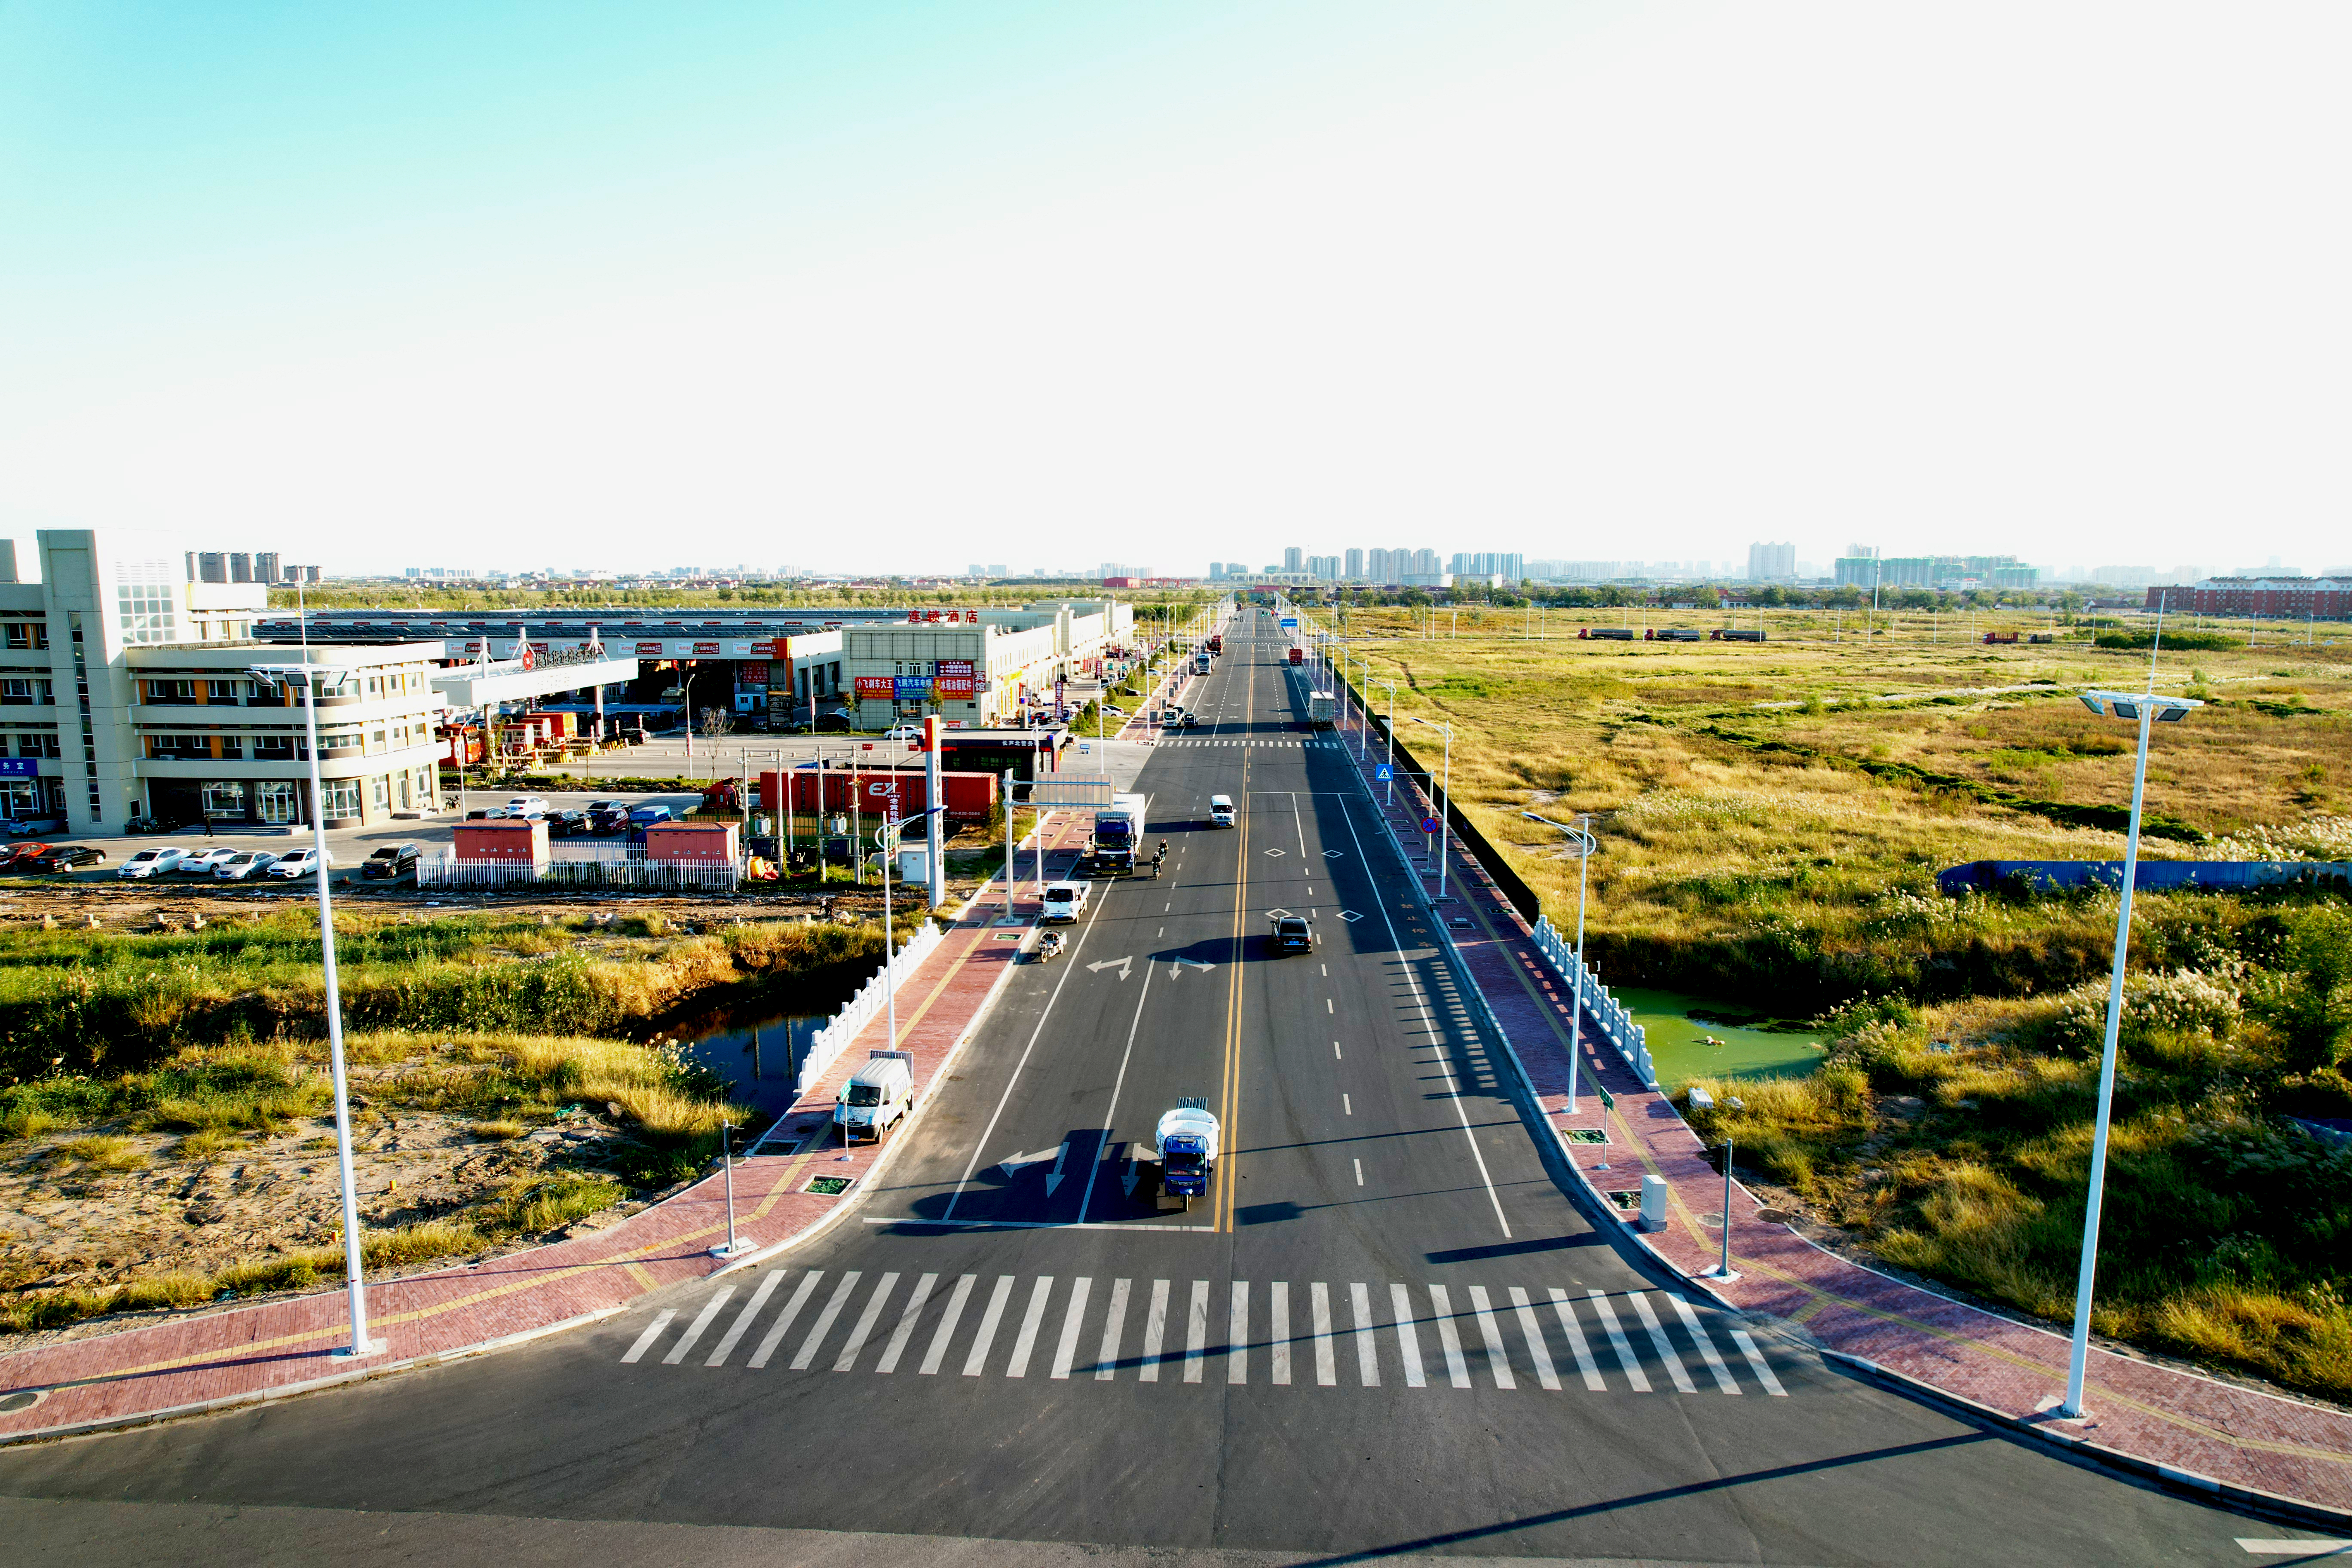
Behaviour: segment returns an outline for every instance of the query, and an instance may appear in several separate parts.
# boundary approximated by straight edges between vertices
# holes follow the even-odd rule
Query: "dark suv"
[[[417,866],[418,849],[415,844],[381,847],[362,862],[361,871],[362,878],[372,879],[395,879],[404,874],[414,873]]]

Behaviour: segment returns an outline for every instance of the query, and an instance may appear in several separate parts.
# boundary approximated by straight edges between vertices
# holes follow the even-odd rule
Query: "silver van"
[[[1209,808],[1211,826],[1216,827],[1234,827],[1235,824],[1235,809],[1232,797],[1222,795],[1215,795],[1211,797]]]
[[[835,1119],[845,1144],[867,1137],[878,1142],[888,1128],[912,1111],[915,1102],[909,1053],[876,1050],[838,1090]]]

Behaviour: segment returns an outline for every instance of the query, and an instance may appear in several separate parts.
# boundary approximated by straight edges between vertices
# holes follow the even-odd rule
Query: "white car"
[[[1106,714],[1123,717],[1127,716],[1126,710],[1116,704],[1106,702],[1101,705],[1103,710]]]
[[[530,796],[512,797],[506,805],[505,813],[509,818],[528,818],[546,816],[550,808],[550,803],[544,797]]]
[[[176,847],[153,847],[135,851],[118,869],[118,877],[131,879],[143,879],[171,872],[178,868],[186,854],[185,849]]]
[[[220,879],[247,880],[267,871],[278,858],[271,852],[234,850],[214,866],[213,875]]]
[[[1089,883],[1077,881],[1055,881],[1045,888],[1041,922],[1076,921],[1087,908],[1091,889]]]
[[[922,737],[922,730],[919,725],[902,724],[892,728],[886,732],[883,739],[887,742],[919,742]]]
[[[211,876],[216,866],[238,853],[236,849],[224,846],[184,856],[173,868],[176,874],[200,876]]]
[[[314,848],[299,848],[278,858],[265,868],[266,875],[289,879],[314,875],[318,868],[318,851]],[[331,850],[325,857],[325,864],[331,869],[334,863]]]

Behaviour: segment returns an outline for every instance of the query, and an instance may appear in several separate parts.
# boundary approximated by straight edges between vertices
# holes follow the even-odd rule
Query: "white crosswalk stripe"
[[[1184,1385],[1211,1382],[1212,1362],[1222,1362],[1225,1385],[1342,1387],[1340,1336],[1354,1340],[1354,1387],[1381,1387],[1385,1358],[1408,1389],[1561,1392],[1571,1362],[1586,1392],[1654,1392],[1657,1374],[1684,1395],[1701,1392],[1685,1357],[1696,1352],[1719,1394],[1742,1394],[1741,1368],[1766,1395],[1788,1397],[1788,1390],[1748,1330],[1709,1323],[1685,1299],[1668,1291],[1587,1289],[1581,1305],[1562,1287],[1386,1283],[1386,1321],[1376,1315],[1377,1285],[1306,1281],[1229,1281],[1151,1279],[1137,1356],[1122,1361],[1130,1303],[1142,1281],[1046,1276],[997,1275],[964,1344],[963,1376],[987,1376],[998,1338],[1021,1297],[1005,1360],[992,1370],[1006,1379],[1024,1379],[1045,1340],[1049,1380],[1163,1382],[1163,1365]],[[764,1270],[700,1366],[727,1367],[777,1298],[782,1300],[743,1369],[765,1369],[799,1322],[808,1321],[788,1368],[893,1373],[930,1321],[918,1375],[937,1375],[960,1344],[980,1276],[962,1274],[942,1293],[938,1273],[919,1275],[903,1306],[893,1307],[902,1276],[894,1270],[872,1280],[861,1271],[803,1271],[786,1291],[788,1268]],[[620,1362],[640,1366],[675,1329],[660,1367],[682,1367],[742,1290],[729,1281],[692,1308],[663,1308],[632,1339]],[[1614,1378],[1596,1362],[1587,1324],[1596,1324],[1618,1363]],[[1223,1295],[1223,1332],[1212,1338],[1213,1302]],[[1335,1319],[1332,1298],[1345,1289],[1349,1321]],[[1641,1351],[1621,1313],[1640,1325]],[[1253,1294],[1262,1332],[1253,1335]]]

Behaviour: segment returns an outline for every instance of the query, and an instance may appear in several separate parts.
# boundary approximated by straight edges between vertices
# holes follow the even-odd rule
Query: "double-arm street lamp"
[[[1444,737],[1444,745],[1437,844],[1438,884],[1435,897],[1437,901],[1445,901],[1446,896],[1447,831],[1450,816],[1450,752],[1454,728],[1449,724],[1413,715],[1412,721],[1441,731]]]
[[[886,990],[889,1048],[896,1051],[898,1041],[896,1025],[895,995],[894,912],[890,891],[890,863],[907,829],[945,808],[935,805],[904,818],[887,817],[874,834],[882,864],[886,946]],[[1008,915],[1010,911],[1010,897],[1008,892]]]
[[[2095,714],[2138,723],[2138,742],[2097,1094],[2095,1123],[2070,1356],[2067,1390],[2060,1413],[2066,1419],[2082,1419],[2087,1345],[2114,1086],[2116,1073],[2122,993],[2135,885],[2146,773],[2152,725],[2158,722],[2179,722],[2201,701],[2153,694],[2092,690],[2081,694],[2082,702]]]
[[[316,704],[320,694],[338,695],[354,682],[352,672],[343,668],[305,664],[247,667],[249,675],[261,685],[289,688],[303,692],[310,784],[310,805],[322,948],[322,963],[342,1213],[342,1226],[352,1336],[350,1346],[336,1354],[360,1356],[383,1352],[385,1342],[368,1336],[361,1237],[352,1155],[335,939],[328,872],[328,861]]]
[[[1589,830],[1590,814],[1580,815],[1573,826],[1523,811],[1523,817],[1559,830],[1569,837],[1570,850],[1580,862],[1580,882],[1575,948],[1576,971],[1572,985],[1570,1058],[1571,1068],[1566,1110],[1572,1115],[1578,1111],[1578,1076],[1580,1064],[1581,1000],[1585,969],[1584,950],[1585,900],[1590,858],[1598,849],[1597,840]]]

